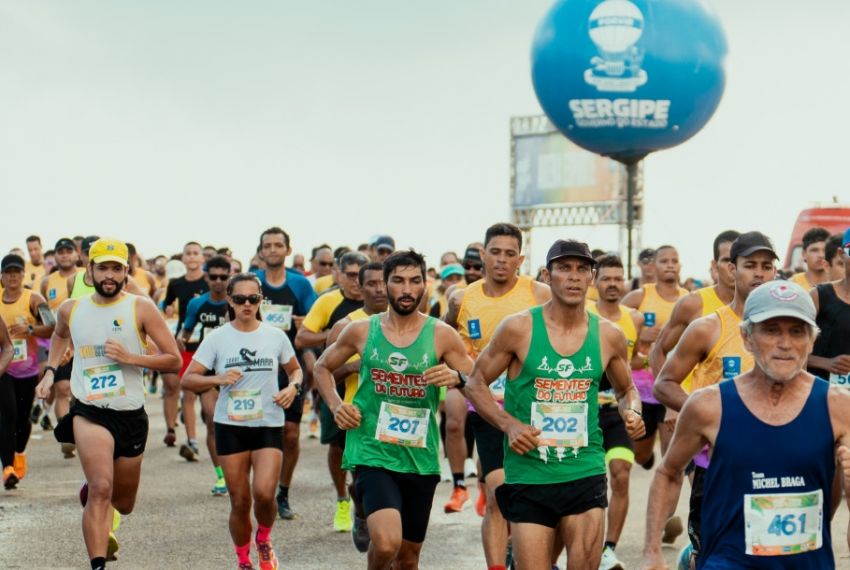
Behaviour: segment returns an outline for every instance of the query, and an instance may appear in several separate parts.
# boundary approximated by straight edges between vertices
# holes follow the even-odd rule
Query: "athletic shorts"
[[[356,493],[362,504],[366,517],[382,509],[393,509],[400,512],[402,524],[402,538],[407,541],[418,543],[424,542],[436,487],[440,479],[439,475],[425,475],[410,473],[402,473],[374,467],[356,466],[354,479]]]
[[[334,415],[324,400],[319,400],[319,407],[320,433],[320,442],[323,444],[335,444],[344,449],[346,434],[344,430],[339,429],[335,422]]]
[[[694,556],[698,556],[701,549],[701,510],[704,492],[704,485],[707,469],[695,466],[693,480],[689,502],[688,534],[692,544]]]
[[[645,435],[637,440],[639,441],[654,437],[658,429],[659,425],[663,423],[666,415],[666,407],[662,404],[653,404],[644,402],[642,405],[642,417],[645,425],[646,431]]]
[[[73,358],[67,364],[58,366],[54,375],[54,384],[60,382],[66,381],[70,381],[73,365]]]
[[[60,419],[54,431],[55,439],[61,443],[76,443],[73,430],[73,417],[78,415],[93,423],[101,426],[109,431],[114,441],[113,460],[122,457],[136,457],[144,454],[148,433],[148,417],[143,407],[133,410],[115,410],[97,407],[89,404],[85,404],[75,401],[66,415]]]
[[[505,434],[500,430],[490,424],[474,411],[467,414],[467,420],[472,429],[478,451],[481,468],[480,478],[485,481],[487,474],[493,471],[503,469],[504,465],[504,446]]]
[[[632,440],[628,435],[624,423],[617,407],[613,406],[603,406],[599,408],[599,422],[603,435],[603,447],[606,453],[615,448],[624,448],[631,452],[632,462],[634,457],[633,453],[634,449],[634,445]]]
[[[192,361],[194,355],[194,351],[190,352],[191,351],[181,351],[181,355],[182,363],[179,375],[182,378]]]
[[[302,419],[306,392],[302,391],[300,395],[297,394],[289,408],[285,409],[285,421],[291,423],[300,424]],[[289,378],[285,371],[281,369],[278,373],[278,386],[280,391],[289,385]],[[305,367],[300,352],[297,352],[297,359],[303,371]],[[305,380],[302,378],[302,388]]]
[[[283,427],[264,427],[237,426],[215,422],[214,426],[216,449],[218,455],[227,455],[249,451],[254,451],[266,448],[273,448],[283,451]]]
[[[555,529],[563,517],[580,514],[595,508],[607,509],[607,479],[605,475],[595,475],[565,483],[543,484],[503,484],[496,489],[495,494],[501,512],[505,519],[513,523],[530,523],[543,525]]]

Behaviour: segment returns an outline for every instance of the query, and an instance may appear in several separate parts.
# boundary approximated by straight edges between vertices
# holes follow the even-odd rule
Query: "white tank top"
[[[110,338],[119,341],[131,354],[145,354],[145,346],[139,332],[136,317],[136,295],[125,293],[121,299],[113,303],[100,305],[95,303],[90,296],[78,299],[71,313],[70,320],[71,337],[74,344],[74,356],[71,380],[71,389],[74,397],[82,403],[117,410],[133,410],[143,407],[144,397],[142,370],[135,366],[119,364],[105,355],[105,341]]]

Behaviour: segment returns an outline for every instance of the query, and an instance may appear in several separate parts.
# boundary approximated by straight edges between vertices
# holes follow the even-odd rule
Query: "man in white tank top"
[[[54,433],[59,442],[75,443],[87,482],[79,494],[85,508],[83,516],[83,533],[92,569],[105,568],[107,556],[118,549],[113,533],[113,509],[123,515],[132,511],[138,489],[142,458],[148,433],[148,420],[144,408],[142,367],[165,372],[178,372],[182,362],[174,339],[161,315],[150,299],[122,291],[128,276],[128,247],[118,240],[103,238],[91,245],[89,268],[95,292],[89,296],[69,300],[60,305],[50,355],[43,379],[37,388],[37,395],[43,398],[49,394],[56,369],[67,347],[73,342],[74,352],[71,389],[76,401],[67,415],[59,422]],[[145,340],[149,336],[159,349],[154,355],[147,354]]]

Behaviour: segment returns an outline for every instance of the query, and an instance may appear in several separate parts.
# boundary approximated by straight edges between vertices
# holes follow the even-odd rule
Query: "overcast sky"
[[[481,239],[488,224],[509,219],[509,117],[540,113],[530,82],[529,52],[534,30],[552,0],[395,0],[213,1],[145,0],[80,1],[1,0],[0,11],[0,185],[5,201],[0,247],[22,246],[25,235],[39,232],[49,245],[63,235],[99,233],[135,242],[143,255],[175,252],[188,239],[230,247],[247,262],[264,227],[279,224],[292,234],[296,251],[305,252],[320,241],[353,246],[378,232],[393,234],[399,246],[421,248],[436,265],[438,253]],[[850,3],[832,0],[811,4],[786,0],[713,1],[725,27],[730,47],[725,95],[712,122],[690,142],[647,158],[645,245],[678,244],[687,274],[705,275],[713,236],[722,229],[763,230],[783,253],[798,211],[816,201],[849,200],[845,154],[850,115],[847,111]],[[605,249],[618,245],[611,230],[567,228],[534,233],[531,250],[536,265],[554,237],[582,237]]]

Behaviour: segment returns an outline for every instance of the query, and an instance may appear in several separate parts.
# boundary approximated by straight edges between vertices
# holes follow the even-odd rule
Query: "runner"
[[[5,376],[7,370],[15,355],[13,344],[5,323],[0,316],[0,379]],[[5,488],[12,488],[17,484],[18,478],[14,466],[14,454],[10,464],[3,463],[3,480]],[[4,392],[1,400],[7,402],[12,402],[14,395],[10,398],[9,394]]]
[[[220,397],[215,407],[215,440],[231,501],[229,526],[236,552],[240,570],[252,569],[251,552],[251,505],[257,522],[257,531],[254,538],[261,570],[277,570],[278,560],[271,543],[271,532],[276,514],[274,491],[281,467],[283,451],[284,409],[291,405],[302,390],[302,374],[290,341],[283,330],[260,321],[261,283],[254,274],[240,274],[231,278],[227,286],[228,308],[230,323],[208,333],[198,348],[182,382],[183,388],[202,393],[220,386]],[[285,369],[289,382],[286,388],[278,389],[277,368]]]
[[[645,285],[655,283],[657,279],[656,272],[655,257],[656,251],[650,248],[646,248],[639,253],[637,262],[640,275],[633,278],[627,285],[627,290],[632,291],[640,289]]]
[[[550,568],[556,528],[567,547],[569,570],[598,568],[603,548],[604,510],[607,506],[607,484],[602,432],[598,420],[598,388],[604,372],[615,390],[620,413],[630,438],[642,436],[641,401],[629,375],[626,338],[617,326],[586,310],[586,292],[593,278],[595,262],[586,243],[557,240],[550,249],[546,257],[552,298],[544,304],[505,318],[478,359],[467,383],[466,394],[483,418],[504,433],[504,483],[495,491],[500,508],[511,525],[514,558],[519,569]],[[508,370],[503,409],[497,405],[487,387]]]
[[[26,238],[26,243],[29,259],[25,265],[23,285],[25,288],[32,289],[36,288],[40,283],[46,273],[42,244],[39,236],[33,235]]]
[[[817,285],[829,281],[829,268],[825,258],[825,244],[830,235],[826,229],[819,227],[809,229],[803,236],[802,241],[803,253],[802,257],[806,265],[806,271],[792,275],[791,280],[807,290]]]
[[[793,283],[771,281],[755,289],[747,298],[740,327],[746,349],[751,352],[755,368],[732,379],[694,392],[681,410],[672,444],[655,474],[648,502],[644,568],[664,568],[659,536],[664,519],[680,489],[686,464],[707,444],[711,450],[711,467],[705,477],[702,522],[702,551],[697,563],[699,569],[760,568],[805,570],[834,568],[829,520],[824,518],[825,506],[830,504],[837,443],[846,481],[850,473],[850,431],[850,393],[805,372],[805,365],[817,334],[815,307],[806,291]]]
[[[388,300],[383,275],[383,264],[376,262],[371,262],[360,268],[358,280],[363,301],[363,307],[354,311],[334,324],[328,336],[327,343],[330,347],[350,322],[367,319],[374,314],[381,313],[387,310]],[[368,528],[362,502],[356,494],[355,481],[347,486],[354,505],[354,520],[352,528],[352,536],[354,544],[358,551],[363,553],[367,552],[369,544]],[[351,403],[358,388],[360,367],[361,361],[357,356],[352,356],[344,365],[333,371],[334,378],[338,385],[343,382],[345,390],[343,399],[344,403]]]
[[[677,250],[673,246],[664,245],[655,250],[654,258],[656,283],[645,283],[641,288],[633,290],[623,298],[622,305],[636,309],[643,313],[647,340],[655,341],[659,332],[669,320],[677,300],[688,294],[687,290],[679,286],[680,276],[680,264]],[[665,423],[666,410],[655,398],[652,393],[654,377],[647,358],[643,369],[634,371],[634,381],[644,403],[643,410],[643,417],[646,424],[646,435],[635,443],[635,451],[636,461],[646,469],[651,469],[655,459],[653,450],[657,431],[660,435],[662,455],[664,453],[672,433],[672,425]],[[677,526],[674,519],[667,536],[670,543],[682,532],[681,520]]]
[[[363,301],[358,282],[360,269],[368,263],[368,257],[358,252],[346,252],[339,260],[340,287],[320,296],[305,318],[296,336],[295,343],[296,347],[303,350],[312,348],[319,349],[325,347],[331,329],[335,323],[363,305]],[[327,459],[330,475],[336,491],[336,508],[333,524],[336,532],[348,532],[352,530],[351,504],[345,472],[342,468],[343,453],[345,446],[345,432],[337,428],[331,411],[324,401],[319,402],[319,411],[321,430],[320,443],[328,445]],[[344,396],[346,386],[342,385],[338,388],[340,397]]]
[[[499,324],[509,315],[546,302],[552,297],[548,285],[536,282],[527,276],[519,276],[518,271],[524,259],[522,255],[522,231],[510,224],[499,223],[488,228],[485,234],[483,256],[484,278],[452,294],[445,322],[458,329],[470,355],[475,359],[484,350]],[[445,507],[445,511],[460,511],[468,497],[463,480],[463,464],[465,455],[463,414],[468,411],[468,419],[472,426],[481,466],[479,475],[484,484],[486,503],[482,525],[482,542],[488,568],[499,568],[505,564],[508,541],[508,526],[495,499],[495,491],[504,481],[504,452],[502,432],[488,423],[471,408],[467,410],[461,393],[449,389],[446,397],[447,427],[447,448],[455,487],[452,497]],[[502,402],[504,395],[504,375],[491,388],[495,401]]]
[[[634,446],[618,410],[616,396],[607,375],[603,374],[599,388],[599,421],[602,433],[605,458],[610,474],[610,495],[605,538],[599,570],[622,570],[626,567],[617,557],[615,550],[624,526],[629,507],[629,483],[631,467],[634,462]],[[643,314],[619,304],[625,287],[623,263],[618,256],[604,255],[597,259],[595,282],[599,296],[598,300],[587,304],[588,311],[597,314],[620,327],[627,341],[627,360],[632,368],[643,368],[643,360],[639,355],[648,351],[648,345],[641,346],[639,342],[643,326]]]
[[[839,281],[843,279],[845,274],[845,255],[843,255],[843,236],[839,234],[829,236],[825,244],[825,259],[828,266],[829,281]]]
[[[130,259],[129,273],[130,277],[143,293],[153,299],[155,297],[157,289],[156,280],[152,274],[145,270],[141,263],[140,257],[137,253],[135,246],[131,243],[127,243]]]
[[[8,254],[0,262],[0,279],[3,288],[0,316],[7,325],[13,346],[13,358],[0,379],[0,460],[4,469],[4,487],[12,490],[25,476],[28,469],[25,451],[32,431],[30,415],[34,400],[34,393],[38,380],[39,370],[36,338],[49,338],[53,331],[53,325],[43,324],[40,311],[50,312],[41,294],[24,288],[23,283],[29,277],[25,275],[25,261],[20,255]]]
[[[182,330],[188,305],[191,300],[206,292],[208,288],[203,271],[204,255],[199,243],[190,241],[183,246],[182,261],[187,271],[184,276],[169,280],[162,305],[163,309],[169,307],[176,301],[178,305],[177,334]],[[191,362],[193,352],[197,349],[197,338],[193,338],[187,345],[178,339],[183,365],[178,374],[168,373],[162,374],[164,391],[163,408],[167,431],[163,441],[169,447],[175,446],[179,404],[181,400],[180,377]],[[197,461],[199,450],[196,438],[195,394],[191,391],[182,394],[182,417],[186,432],[187,442],[180,447],[179,454],[190,462]]]
[[[262,285],[263,303],[260,307],[261,314],[265,322],[287,333],[290,343],[295,345],[295,336],[303,321],[316,299],[316,295],[307,279],[297,271],[285,268],[285,259],[291,252],[290,236],[280,227],[272,227],[261,233],[259,248],[266,267],[256,273]],[[284,488],[277,497],[279,515],[284,519],[291,519],[296,516],[289,504],[288,492],[300,452],[300,425],[304,407],[304,394],[300,392],[285,414],[283,463],[280,472],[280,483]],[[304,381],[309,383],[315,358],[311,352],[302,353],[296,352],[296,356],[300,358]],[[284,371],[278,371],[279,389],[285,388],[289,381]]]
[[[420,553],[426,534],[434,492],[439,479],[439,440],[436,419],[440,387],[459,383],[458,370],[470,370],[472,365],[456,332],[439,321],[416,311],[425,295],[426,268],[423,256],[411,250],[395,252],[384,261],[383,272],[389,303],[388,311],[348,325],[333,345],[328,348],[316,364],[315,377],[323,399],[333,411],[337,426],[348,433],[343,468],[355,471],[356,491],[363,504],[369,530],[368,569],[385,569],[395,563],[397,568],[418,568]],[[360,384],[352,404],[343,402],[336,389],[333,373],[357,353],[361,356]]]
[[[111,530],[114,526],[113,508],[122,514],[131,513],[135,503],[149,423],[144,408],[143,368],[174,372],[180,368],[180,357],[173,338],[155,305],[149,299],[122,292],[127,277],[128,253],[125,243],[104,237],[91,245],[91,259],[88,269],[93,278],[95,293],[88,297],[66,301],[60,308],[51,345],[52,349],[43,379],[37,388],[38,396],[44,398],[49,394],[57,367],[66,349],[73,343],[75,353],[71,384],[75,402],[54,431],[57,441],[76,444],[86,482],[79,495],[85,507],[83,515],[83,534],[92,569],[106,568],[106,558],[118,548]],[[151,338],[160,351],[148,356],[142,339]]]
[[[67,285],[69,298],[76,299],[93,294],[95,291],[89,271],[89,255],[91,246],[100,238],[97,236],[88,236],[82,240],[78,257],[78,266],[82,269],[74,275],[68,277]]]
[[[334,263],[333,252],[330,246],[326,245],[321,245],[314,249],[310,262],[311,266],[311,272],[308,277],[309,281],[314,285],[318,279],[332,274]]]
[[[392,254],[395,250],[395,241],[391,236],[385,235],[378,235],[370,242],[368,254],[371,260],[371,261],[384,262],[390,254]]]
[[[60,238],[54,247],[57,269],[42,279],[40,286],[40,292],[47,301],[49,308],[55,316],[60,306],[69,296],[67,281],[81,271],[76,265],[76,249],[73,241],[67,238]],[[51,396],[48,401],[53,401],[57,422],[68,413],[70,403],[71,391],[70,385],[72,366],[70,360],[73,350],[66,350],[54,375],[54,381]],[[60,444],[65,459],[74,457],[74,446],[70,444]]]
[[[198,328],[199,344],[213,330],[223,326],[227,321],[228,313],[227,295],[226,290],[231,270],[231,264],[224,256],[218,255],[207,261],[204,267],[204,275],[209,291],[191,300],[188,305],[180,339],[188,346],[194,331]],[[214,424],[214,415],[218,394],[218,390],[208,389],[199,393],[203,420],[207,429],[206,440],[207,448],[216,473],[216,481],[211,491],[212,496],[222,496],[227,494],[227,489],[222,468],[219,463],[215,445]]]
[[[689,374],[691,378],[690,391],[714,384],[725,379],[730,379],[753,368],[752,356],[745,347],[739,327],[747,298],[758,286],[775,278],[774,260],[778,258],[769,239],[759,232],[747,232],[739,236],[731,246],[730,261],[735,282],[735,295],[732,303],[722,307],[710,315],[695,320],[687,328],[656,378],[655,395],[662,404],[678,413],[688,396],[682,385]],[[707,451],[695,457],[691,493],[688,531],[692,547],[692,555],[698,562],[702,551],[700,524],[705,480],[709,462]]]

